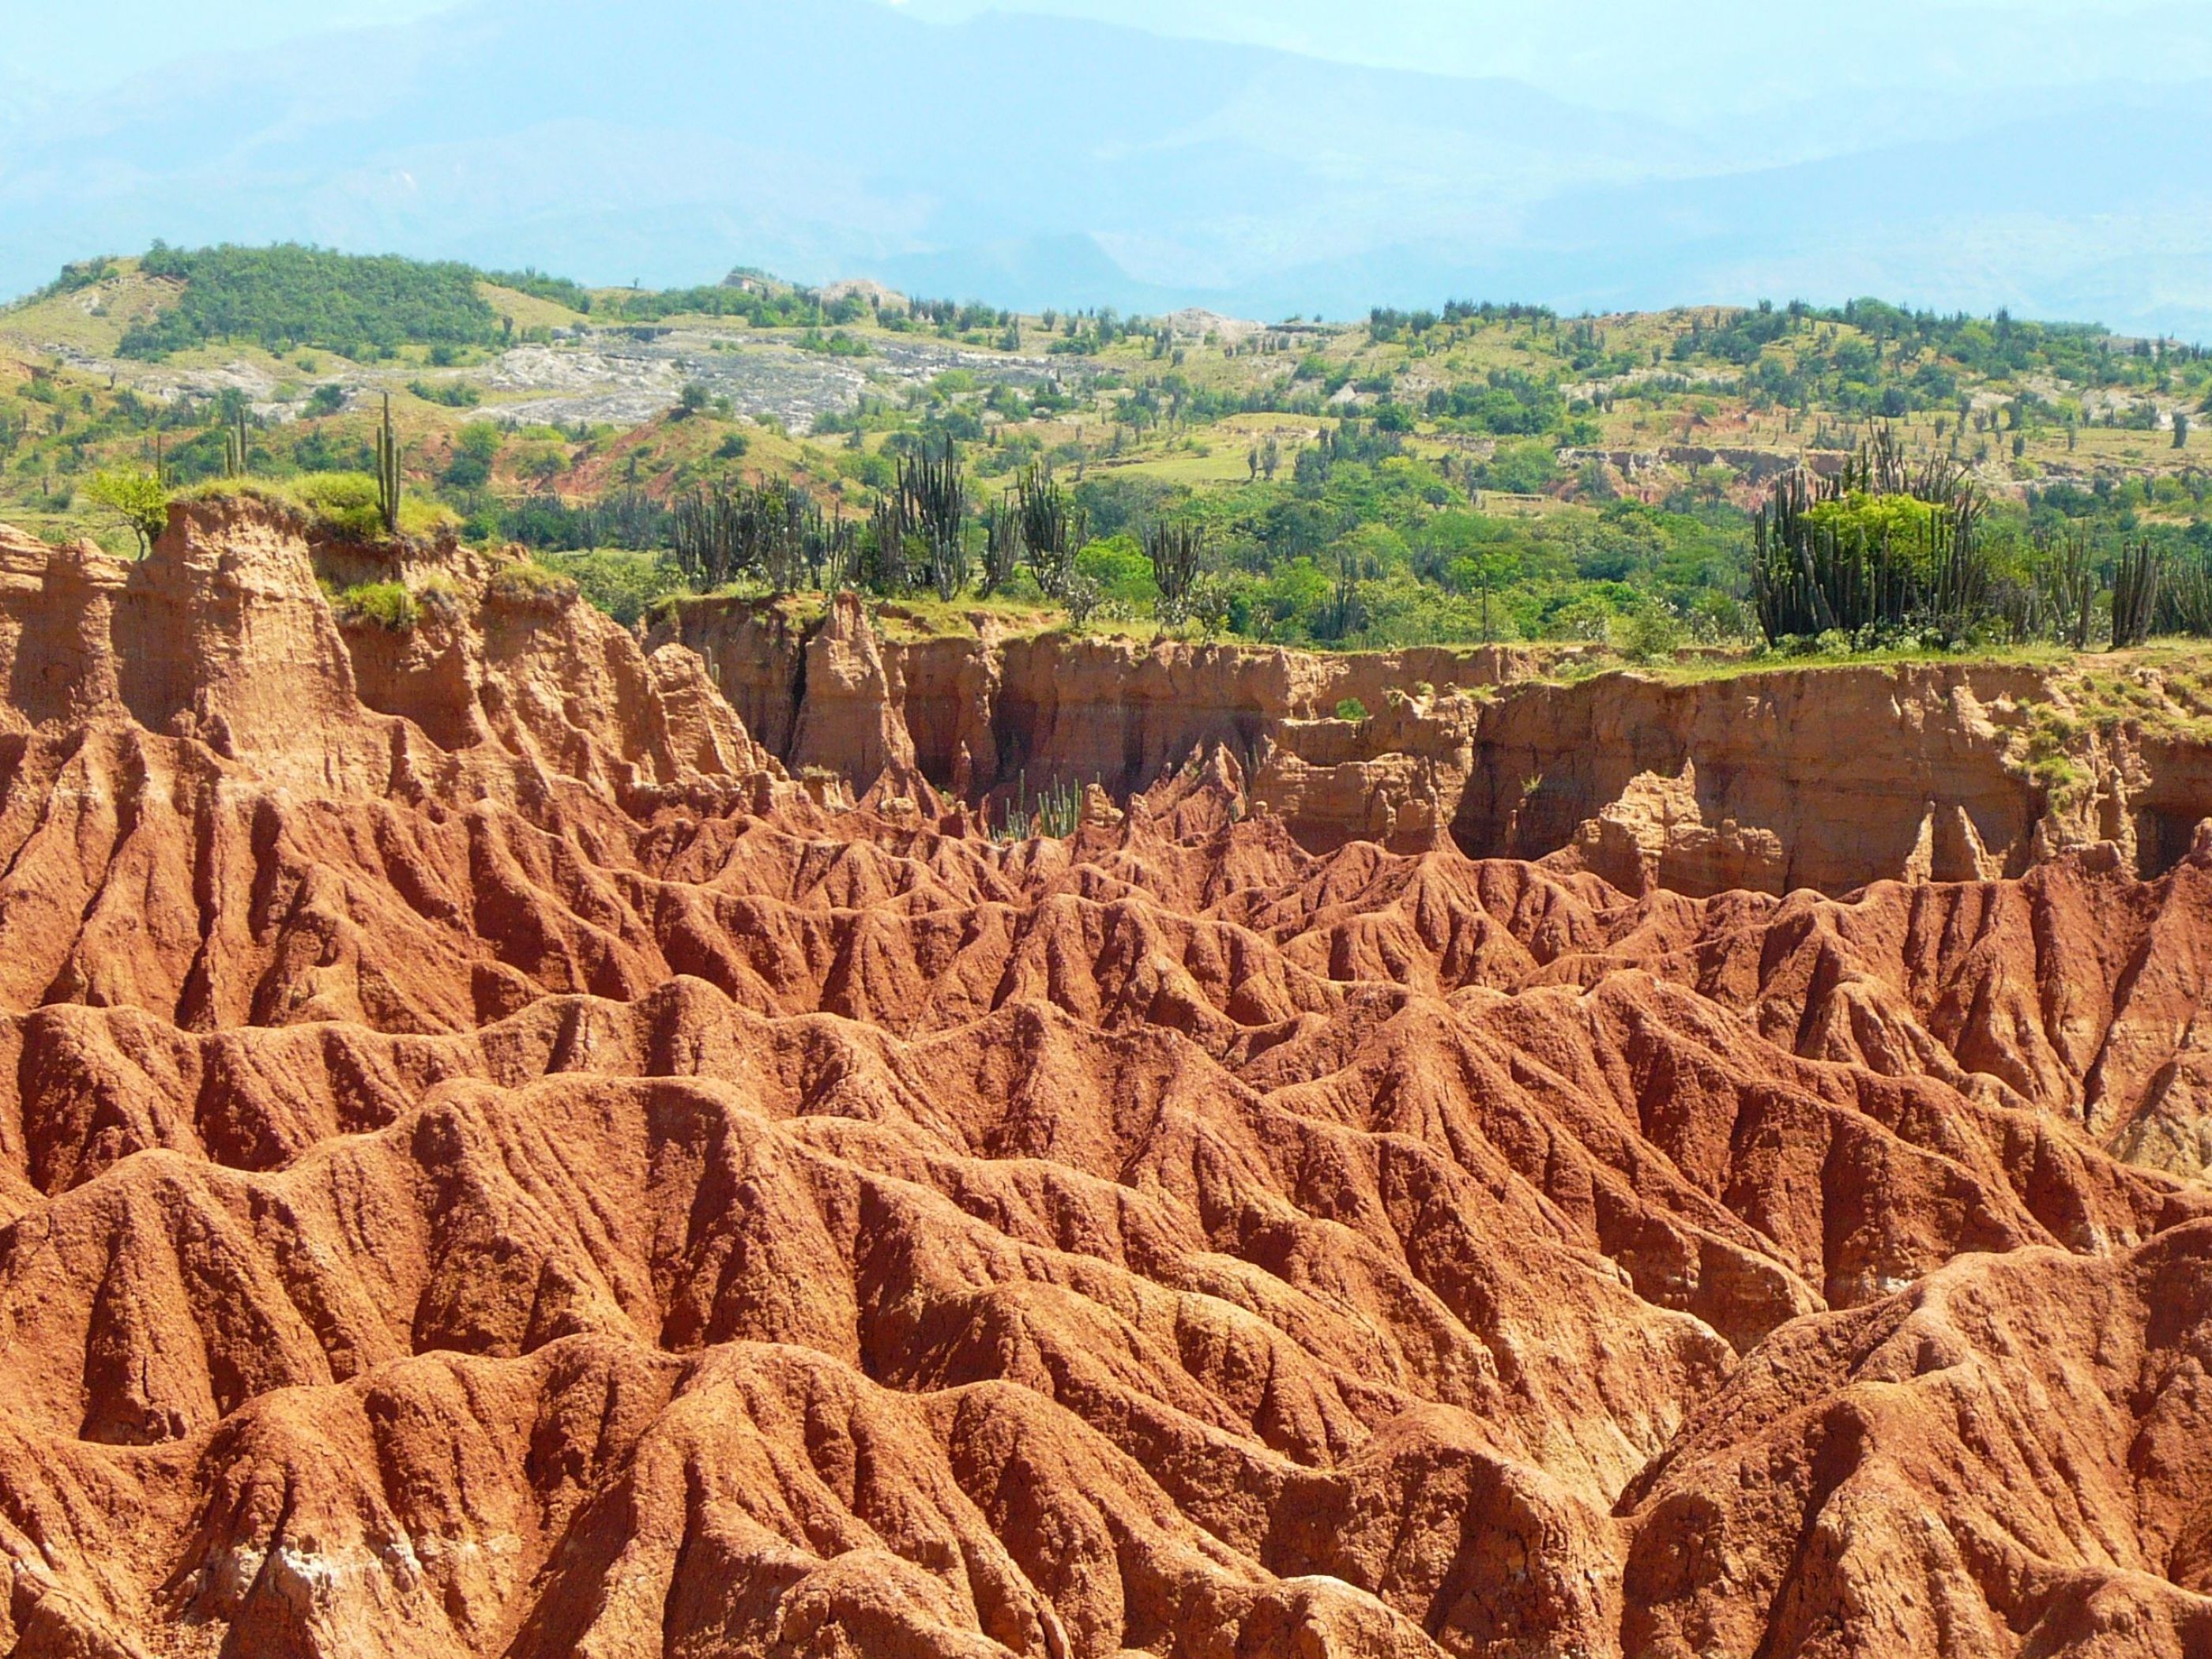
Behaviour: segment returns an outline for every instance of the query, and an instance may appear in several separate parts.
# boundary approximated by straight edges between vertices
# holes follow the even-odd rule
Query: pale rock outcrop
[[[1728,820],[1709,825],[1698,799],[1696,763],[1686,760],[1678,777],[1645,772],[1632,780],[1620,798],[1578,827],[1569,850],[1553,856],[1565,867],[1585,868],[1626,892],[1641,893],[1660,889],[1703,896],[1736,889],[1778,893],[1788,880],[1788,860],[1781,838],[1771,831]]]
[[[913,740],[900,708],[894,701],[878,640],[857,595],[842,592],[834,599],[827,622],[806,642],[804,656],[805,694],[793,735],[788,764],[794,772],[824,770],[843,774],[863,795],[885,782],[901,797],[911,796],[909,780],[918,777]]]

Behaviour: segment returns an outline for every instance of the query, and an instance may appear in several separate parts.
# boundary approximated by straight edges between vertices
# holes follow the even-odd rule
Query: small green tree
[[[498,425],[489,421],[477,421],[463,425],[455,434],[454,446],[458,451],[487,465],[495,459],[502,446],[505,435]]]
[[[2176,449],[2185,449],[2187,445],[2191,425],[2188,415],[2184,411],[2177,410],[2172,416],[2172,447]]]
[[[143,556],[166,526],[168,493],[154,472],[138,470],[119,470],[95,472],[86,489],[89,499],[105,513],[136,534]]]

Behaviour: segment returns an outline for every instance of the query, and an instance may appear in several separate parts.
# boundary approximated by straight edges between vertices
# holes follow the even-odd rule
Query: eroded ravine
[[[1281,732],[1236,727],[1241,690],[1151,698],[1229,730],[1088,723],[1143,790],[1091,795],[1070,838],[996,840],[951,793],[994,789],[1017,724],[1078,743],[1074,670],[1048,722],[1012,646],[988,689],[886,650],[853,607],[803,641],[803,686],[628,634],[485,556],[319,549],[251,507],[187,509],[140,566],[0,538],[0,647],[8,688],[0,849],[0,1542],[14,1568],[1,1633],[24,1654],[1466,1655],[1836,1652],[2184,1654],[2212,1642],[2212,1462],[2201,1355],[2212,1334],[2212,1216],[2197,1035],[2212,931],[2212,837],[2147,881],[2113,842],[2028,859],[2011,878],[1930,880],[1984,832],[1909,844],[1899,877],[1844,896],[1669,890],[1670,860],[1740,855],[1663,835],[1628,892],[1594,873],[1677,799],[1656,787],[1539,862],[1466,856],[1468,781],[1417,838],[1398,799],[1391,848],[1269,803],[1291,773]],[[1515,730],[1515,698],[1387,697],[1409,665],[1247,654],[1237,672],[1306,676],[1311,702],[1372,674],[1374,730],[1307,729],[1304,803],[1328,803],[1388,724]],[[411,630],[338,620],[317,584],[370,573],[433,584]]]

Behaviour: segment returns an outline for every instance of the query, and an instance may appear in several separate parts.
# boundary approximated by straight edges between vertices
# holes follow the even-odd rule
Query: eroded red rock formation
[[[0,538],[0,1547],[12,1566],[0,1635],[23,1654],[993,1656],[2179,1655],[2212,1648],[2212,1227],[2198,1039],[2212,931],[2212,844],[2147,882],[2111,847],[2044,859],[2016,879],[1884,882],[1848,897],[1625,891],[1577,864],[1470,860],[1448,836],[1304,845],[1226,740],[1164,762],[1143,793],[1088,799],[1073,837],[998,841],[929,774],[946,739],[898,706],[903,665],[851,610],[807,641],[804,695],[757,741],[735,677],[455,552],[374,565],[254,509],[185,513],[142,565]],[[415,581],[422,617],[401,634],[334,617],[316,574]]]
[[[857,758],[886,714],[908,735],[915,767],[938,788],[1003,799],[1018,786],[1097,782],[1119,796],[1144,792],[1199,753],[1224,747],[1242,766],[1250,798],[1273,810],[1309,851],[1366,839],[1408,853],[1449,840],[1471,856],[1568,857],[1627,890],[1844,892],[1881,878],[1955,880],[2021,874],[2052,851],[2110,842],[2139,875],[2160,875],[2189,852],[2197,825],[2212,814],[2212,749],[2201,738],[2212,694],[2198,682],[2169,684],[2156,664],[2117,661],[2081,675],[1972,661],[1781,668],[1681,679],[1618,672],[1564,684],[1536,678],[1544,660],[1521,647],[1317,655],[1276,647],[1007,633],[1001,619],[975,612],[973,634],[881,641],[865,707],[847,694],[851,675],[809,676],[818,653],[841,662],[836,619],[804,625],[785,610],[720,599],[687,601],[666,615],[653,638],[697,650],[755,736],[787,763],[819,763],[823,734],[857,720],[854,740],[830,746]],[[2066,732],[2068,787],[2054,792],[2037,761]]]

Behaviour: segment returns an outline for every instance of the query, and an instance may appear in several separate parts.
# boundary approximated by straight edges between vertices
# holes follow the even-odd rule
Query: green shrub
[[[373,623],[392,632],[406,632],[415,626],[418,615],[416,600],[404,583],[392,581],[357,585],[344,591],[338,598],[337,611],[341,622]]]
[[[1337,703],[1334,714],[1338,720],[1352,721],[1364,721],[1370,718],[1369,712],[1362,701],[1356,697],[1346,697]]]
[[[349,540],[371,542],[381,539],[384,533],[375,478],[365,472],[340,471],[307,474],[289,482],[289,490],[317,524]]]
[[[634,626],[653,611],[660,599],[685,587],[681,569],[663,556],[617,550],[596,550],[586,551],[539,553],[536,561],[556,574],[574,580],[586,601],[626,626]]]
[[[1607,625],[1607,639],[1612,647],[1633,662],[1645,663],[1670,659],[1685,641],[1685,629],[1680,621],[1662,605],[1654,603],[1614,617]]]
[[[1135,536],[1119,534],[1084,545],[1074,558],[1075,572],[1096,584],[1103,599],[1121,605],[1133,612],[1157,603],[1160,594],[1151,562]]]
[[[436,382],[417,379],[408,381],[407,390],[414,396],[424,401],[453,408],[472,408],[481,402],[482,395],[477,388],[465,381],[456,380]]]
[[[1501,443],[1480,474],[1482,488],[1515,494],[1534,495],[1548,490],[1561,477],[1553,447],[1544,441]]]
[[[256,483],[256,492],[272,497],[288,497],[308,516],[314,531],[332,539],[373,545],[388,540],[379,507],[376,479],[364,472],[337,471],[305,474],[278,485]],[[411,493],[402,497],[399,530],[405,536],[428,537],[453,528],[459,522],[450,508]]]

